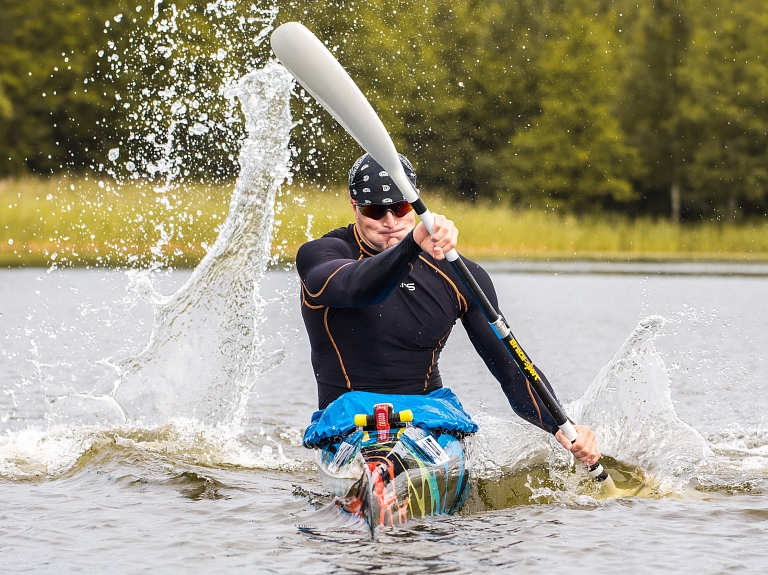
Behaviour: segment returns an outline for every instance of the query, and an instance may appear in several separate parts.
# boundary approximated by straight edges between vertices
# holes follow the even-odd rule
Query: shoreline
[[[490,250],[484,247],[467,246],[459,252],[468,259],[479,262],[490,272],[555,273],[579,273],[712,275],[768,276],[768,254],[714,253],[647,253],[625,252],[592,252],[572,254],[557,251],[547,252],[516,251],[510,248],[503,250]],[[0,269],[17,269],[26,268],[47,269],[53,266],[59,269],[73,268],[140,269],[150,267],[153,254],[149,251],[120,253],[111,250],[109,246],[39,245],[24,245],[14,249],[9,246],[0,247]],[[167,261],[162,268],[194,269],[202,260],[206,253],[202,247],[195,250],[179,250],[180,246],[169,245]],[[298,247],[291,246],[281,250],[273,250],[273,260],[270,264],[270,269],[292,267]],[[54,260],[51,254],[57,254]]]
[[[216,241],[219,228],[228,217],[233,184],[209,185],[187,185],[167,192],[154,189],[149,181],[120,185],[90,178],[69,176],[58,179],[30,178],[0,181],[0,200],[4,225],[0,227],[0,268],[35,267],[84,267],[139,268],[159,265],[182,269],[196,267]],[[579,217],[492,201],[472,204],[432,190],[429,194],[429,203],[435,213],[441,213],[454,220],[459,230],[459,252],[469,259],[487,262],[569,263],[581,262],[615,267],[619,264],[695,264],[748,265],[768,262],[768,218],[758,218],[742,222],[713,220],[681,223],[647,217],[634,218],[615,213]],[[351,222],[351,210],[346,190],[319,190],[294,184],[278,191],[275,203],[272,253],[273,265],[290,265],[301,243]]]

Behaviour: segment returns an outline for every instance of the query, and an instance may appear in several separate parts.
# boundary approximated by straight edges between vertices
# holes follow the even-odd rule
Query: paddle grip
[[[413,201],[407,200],[409,201],[430,235],[433,235],[434,218],[432,213],[428,209],[421,198],[416,194],[416,190],[412,185],[409,180],[406,180],[412,190],[412,194],[403,194],[407,197],[416,195],[416,199]],[[448,262],[452,263],[459,259],[459,255],[455,248],[454,248],[444,254]]]

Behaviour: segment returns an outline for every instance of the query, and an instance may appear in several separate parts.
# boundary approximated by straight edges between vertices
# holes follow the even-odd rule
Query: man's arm
[[[554,434],[559,443],[580,461],[589,465],[596,463],[601,455],[597,447],[594,433],[588,426],[574,425],[579,437],[572,443],[566,438],[539,397],[532,388],[506,349],[503,342],[496,337],[481,309],[473,302],[462,320],[472,343],[494,376],[498,380],[514,411],[522,418]],[[488,275],[480,266],[469,261],[465,260],[472,273],[495,308],[498,309],[496,292]],[[538,367],[534,366],[545,385],[555,394],[546,377]]]
[[[366,306],[378,303],[386,299],[406,277],[412,268],[412,264],[419,256],[421,249],[415,242],[411,231],[401,242],[379,254],[360,260],[354,259],[346,242],[339,238],[321,238],[302,245],[297,254],[297,270],[308,296],[316,303],[324,306],[337,308]]]
[[[559,428],[544,404],[529,383],[505,347],[504,343],[496,336],[479,306],[470,300],[469,309],[461,319],[474,347],[493,375],[499,382],[513,410],[522,418],[553,434],[557,432]],[[464,260],[468,267],[495,309],[498,309],[497,297],[493,284],[484,269],[470,261]],[[545,385],[553,390],[546,377],[539,368],[535,368]]]

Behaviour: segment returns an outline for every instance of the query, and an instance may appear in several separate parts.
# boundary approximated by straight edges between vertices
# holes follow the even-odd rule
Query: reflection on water
[[[555,476],[546,468],[536,467],[508,473],[494,479],[477,478],[474,488],[463,515],[492,510],[500,510],[522,505],[551,504],[566,502],[570,505],[583,505],[599,506],[601,501],[614,498],[628,497],[658,498],[671,493],[661,493],[662,482],[649,474],[639,466],[625,464],[609,456],[603,456],[601,462],[608,471],[614,483],[610,487],[605,484],[598,484],[586,473],[573,474],[574,469],[568,468],[568,475]],[[570,497],[564,498],[563,492],[569,493]]]

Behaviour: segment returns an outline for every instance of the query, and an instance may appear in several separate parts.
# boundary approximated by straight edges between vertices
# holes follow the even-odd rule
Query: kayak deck
[[[327,445],[319,452],[320,481],[336,496],[335,503],[343,511],[363,518],[374,532],[377,527],[392,527],[414,518],[453,513],[460,509],[468,492],[470,470],[461,441],[451,435],[430,432],[418,427],[409,426],[384,432],[374,431],[356,431],[339,441]]]

